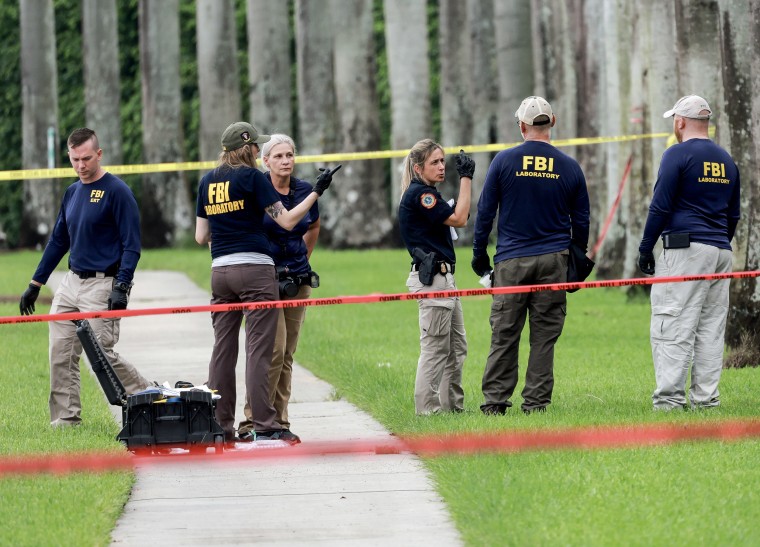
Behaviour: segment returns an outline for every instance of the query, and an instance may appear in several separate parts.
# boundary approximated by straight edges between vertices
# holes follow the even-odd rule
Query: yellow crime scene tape
[[[166,172],[209,170],[216,167],[216,161],[210,161],[104,166],[105,170],[115,175],[133,175]],[[349,161],[403,158],[410,152],[406,149],[401,150],[393,150],[297,156],[295,161],[300,164],[311,163],[332,163]],[[65,168],[12,170],[0,171],[0,181],[69,178],[76,178],[76,174],[70,166]],[[654,133],[649,134],[561,139],[552,141],[553,145],[560,147],[627,142],[646,139],[665,138],[670,137],[672,133]],[[496,152],[519,145],[521,142],[479,145],[464,145],[443,148],[447,154],[456,154],[462,148],[468,153]]]

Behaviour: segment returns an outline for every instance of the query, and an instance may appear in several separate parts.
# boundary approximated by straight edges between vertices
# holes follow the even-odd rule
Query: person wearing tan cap
[[[490,165],[479,201],[473,241],[473,270],[480,277],[492,270],[486,246],[498,210],[496,253],[494,257],[493,286],[502,286],[565,283],[567,274],[569,250],[572,242],[585,252],[589,234],[589,198],[584,174],[576,161],[551,144],[551,128],[557,123],[551,107],[543,97],[530,96],[523,101],[515,114],[524,142],[518,146],[499,152]],[[525,413],[544,411],[551,402],[553,387],[554,346],[562,331],[566,313],[566,291],[541,291],[531,293],[494,295],[491,311],[492,340],[482,381],[482,389],[485,401],[480,407],[484,414],[504,414],[512,405],[511,398],[518,381],[518,351],[521,334],[527,316],[530,323],[530,350],[521,407]]]
[[[209,244],[212,258],[211,272],[212,304],[228,304],[244,302],[277,300],[279,293],[273,258],[263,223],[265,213],[285,230],[292,230],[308,212],[331,183],[333,171],[327,169],[319,176],[313,189],[300,203],[289,210],[285,208],[280,195],[256,165],[260,145],[270,140],[270,135],[262,135],[252,124],[237,121],[226,128],[221,139],[222,148],[217,167],[202,178],[199,185],[197,202],[196,239],[199,244]],[[254,440],[287,440],[270,399],[269,372],[278,320],[278,309],[212,312],[215,341],[209,366],[208,387],[218,391],[221,396],[216,408],[216,419],[225,432],[227,442],[236,441],[234,425],[236,402],[235,368],[238,352],[238,336],[243,316],[246,320],[246,379],[247,402],[252,411]]]
[[[673,119],[673,131],[678,142],[663,154],[644,232],[639,249],[639,267],[644,274],[659,276],[680,276],[731,272],[732,267],[731,241],[740,217],[740,174],[731,156],[708,137],[708,128],[712,111],[704,98],[694,95],[681,97],[663,116]],[[688,404],[693,408],[714,407],[720,405],[718,388],[723,362],[724,338],[729,299],[729,279],[721,280],[653,284],[651,291],[652,311],[650,333],[656,385],[652,398],[656,411],[687,408],[686,381],[691,370]],[[654,245],[662,234],[663,252],[655,262]]]

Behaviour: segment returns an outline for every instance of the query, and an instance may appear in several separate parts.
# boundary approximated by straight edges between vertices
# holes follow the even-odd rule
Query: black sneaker
[[[300,438],[288,430],[272,430],[270,431],[254,432],[255,441],[274,440],[281,440],[289,443],[290,444],[296,444],[300,443]]]
[[[235,435],[234,431],[230,432],[225,432],[224,435],[224,443],[228,445],[234,445],[234,443],[238,440]]]
[[[291,444],[297,444],[301,443],[300,437],[295,434],[288,429],[284,429],[280,432],[279,439],[287,442]]]
[[[241,442],[252,442],[255,440],[254,437],[254,433],[251,431],[247,431],[242,433],[238,433],[238,441]]]
[[[544,405],[539,407],[527,408],[522,409],[524,414],[528,415],[534,413],[545,413],[547,409]]]
[[[497,416],[501,415],[505,415],[508,407],[506,404],[498,403],[493,403],[489,404],[487,403],[481,405],[480,408],[483,414],[488,415],[493,415]]]

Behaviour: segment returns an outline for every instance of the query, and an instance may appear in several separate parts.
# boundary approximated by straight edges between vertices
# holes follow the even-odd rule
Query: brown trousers
[[[277,416],[277,421],[282,428],[289,429],[288,406],[291,392],[294,356],[297,346],[301,327],[305,318],[306,307],[297,307],[278,310],[278,321],[271,364],[269,374],[270,401],[274,406]],[[238,435],[249,432],[253,429],[252,411],[247,402],[244,408],[245,419],[238,425]],[[303,284],[295,296],[291,298],[285,297],[284,300],[307,299],[311,293],[311,287]]]
[[[278,309],[212,312],[215,341],[209,367],[208,387],[217,390],[221,397],[216,406],[216,419],[224,430],[227,439],[233,439],[236,402],[236,379],[235,370],[238,354],[238,339],[242,318],[246,319],[246,363],[245,382],[247,394],[247,402],[254,411],[254,431],[261,432],[281,429],[276,420],[276,414],[269,397],[269,371],[277,323]],[[211,304],[272,301],[277,299],[277,287],[274,266],[244,264],[213,268],[211,277],[212,295]]]

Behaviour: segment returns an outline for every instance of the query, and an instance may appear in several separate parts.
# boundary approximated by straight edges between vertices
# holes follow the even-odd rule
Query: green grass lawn
[[[109,410],[99,386],[85,370],[82,376],[82,401],[84,420],[82,426],[71,429],[53,430],[49,425],[48,395],[49,391],[48,330],[45,322],[20,325],[0,325],[0,456],[91,451],[120,451],[124,449],[114,439],[119,429]],[[41,476],[33,478],[0,478],[0,520],[3,524],[0,534],[0,545],[108,545],[111,531],[128,498],[134,479],[132,472],[113,472],[98,474],[82,473],[60,476]],[[0,254],[0,316],[19,315],[18,298],[26,287],[40,257],[40,253],[23,252],[10,254]],[[43,289],[37,307],[37,313],[46,313],[50,306],[50,291]]]
[[[759,415],[760,372],[756,369],[725,369],[721,385],[722,408],[707,412],[652,413],[650,396],[654,384],[648,335],[649,303],[643,299],[631,302],[617,289],[596,289],[568,295],[568,318],[556,351],[554,399],[547,413],[527,416],[513,409],[506,417],[486,417],[479,413],[481,377],[490,342],[488,320],[490,297],[463,298],[469,352],[464,371],[466,414],[415,417],[412,390],[419,348],[416,301],[309,308],[296,359],[336,387],[339,394],[372,414],[389,429],[399,435],[541,429],[586,425],[713,421]],[[760,521],[760,441],[692,442],[649,448],[602,450],[559,450],[516,454],[436,457],[424,460],[468,545],[664,545],[677,544],[758,545],[755,529]],[[0,454],[98,449],[120,450],[113,438],[118,430],[92,377],[83,375],[83,406],[89,417],[77,431],[52,432],[47,425],[47,330],[44,324],[0,326]],[[2,544],[47,544],[53,536],[62,544],[105,544],[133,480],[129,472],[109,475],[0,479],[0,517],[5,522]],[[323,281],[313,297],[359,294],[404,292],[409,260],[400,250],[334,252],[317,249],[311,262]],[[145,251],[140,269],[175,269],[184,271],[202,287],[209,289],[209,258],[206,250]],[[0,295],[20,295],[37,263],[39,253],[0,254]],[[469,252],[462,248],[457,276],[460,288],[478,287],[476,277],[469,269]],[[18,304],[3,304],[0,315],[16,315]],[[523,343],[520,359],[522,377],[529,347]],[[521,384],[512,402],[519,408]],[[103,522],[93,524],[96,512]]]

